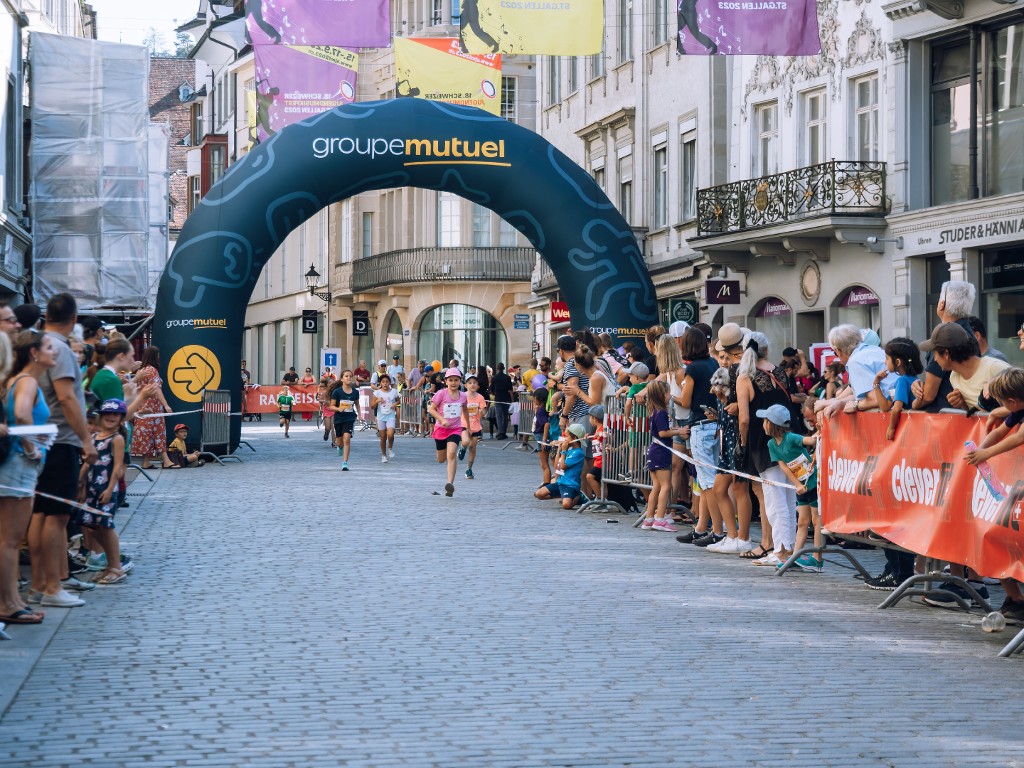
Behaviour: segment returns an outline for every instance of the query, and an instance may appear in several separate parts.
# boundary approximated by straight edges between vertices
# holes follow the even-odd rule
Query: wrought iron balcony
[[[537,270],[534,274],[533,278],[532,289],[536,292],[557,287],[557,281],[551,268],[544,259],[538,259],[537,266]]]
[[[536,252],[533,248],[510,247],[476,247],[443,248],[438,247],[396,250],[353,261],[351,290],[356,293],[397,284],[454,281],[524,282],[530,280],[536,260]]]
[[[759,178],[743,180],[697,191],[697,221],[699,237],[743,231],[816,217],[849,215],[864,216],[885,216],[887,211],[885,163],[876,161],[832,161]]]

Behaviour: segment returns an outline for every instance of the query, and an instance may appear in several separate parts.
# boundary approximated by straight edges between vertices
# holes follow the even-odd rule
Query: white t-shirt
[[[950,372],[950,383],[954,389],[962,392],[968,408],[977,408],[978,400],[988,383],[1000,372],[1011,366],[1007,362],[991,357],[982,357],[974,374],[970,379],[966,379],[955,371]]]
[[[377,413],[377,417],[381,419],[387,418],[395,414],[395,408],[394,404],[399,396],[398,390],[392,388],[386,391],[382,390],[378,390],[374,395],[378,402]]]

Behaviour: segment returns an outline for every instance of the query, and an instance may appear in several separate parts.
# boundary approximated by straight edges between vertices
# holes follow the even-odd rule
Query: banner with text
[[[245,404],[244,412],[249,414],[260,413],[279,413],[277,399],[283,390],[283,386],[271,385],[246,386],[244,390]],[[318,385],[307,385],[297,384],[289,386],[290,393],[294,400],[292,412],[296,413],[315,412],[320,409],[320,404],[317,400]]]
[[[358,57],[355,52],[331,46],[270,46],[263,45],[255,47],[256,98],[256,134],[260,143],[288,125],[348,103],[355,101]]]
[[[476,55],[463,53],[456,38],[405,39],[396,37],[394,44],[396,67],[396,96],[415,97],[477,107],[500,116],[501,96],[501,54]]]
[[[601,53],[604,45],[604,0],[573,0],[565,2],[553,2],[537,0],[461,0],[460,37],[463,51],[474,53],[536,54],[557,55],[588,55]]]
[[[823,525],[831,531],[844,534],[872,530],[894,543],[920,554],[969,566],[986,576],[1024,580],[1024,534],[1020,531],[1024,494],[1024,450],[999,455],[990,460],[991,475],[964,462],[966,440],[980,445],[985,435],[985,420],[958,415],[911,413],[902,416],[893,442],[886,439],[889,414],[866,413],[853,415],[842,414],[826,422],[821,445],[819,492]]]
[[[271,44],[304,45],[340,45],[355,48],[386,47],[390,41],[390,4],[387,0],[285,0],[245,0],[246,24],[247,35],[255,46]]]
[[[799,56],[820,54],[821,50],[816,4],[815,0],[677,0],[677,52],[681,54],[722,55],[758,54]]]

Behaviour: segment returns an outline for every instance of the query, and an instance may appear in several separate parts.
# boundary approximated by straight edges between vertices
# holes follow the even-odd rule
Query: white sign
[[[341,365],[341,350],[338,348],[321,348],[320,355],[320,373],[322,376],[328,366],[336,376],[339,376]]]

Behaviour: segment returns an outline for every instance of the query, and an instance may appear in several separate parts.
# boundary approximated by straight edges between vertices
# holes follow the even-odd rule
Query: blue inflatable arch
[[[241,387],[239,371],[245,310],[262,268],[289,233],[322,208],[365,191],[410,186],[455,193],[494,211],[527,237],[553,271],[576,326],[608,332],[620,341],[639,337],[657,318],[655,291],[635,238],[628,224],[589,175],[539,135],[481,110],[412,98],[350,104],[286,128],[240,160],[205,197],[186,222],[160,281],[154,323],[154,343],[160,347],[165,364],[170,403],[176,412],[196,409],[204,388],[231,390],[233,410],[238,410]],[[240,422],[233,418],[232,445],[237,444]],[[181,419],[196,429],[197,417]]]

